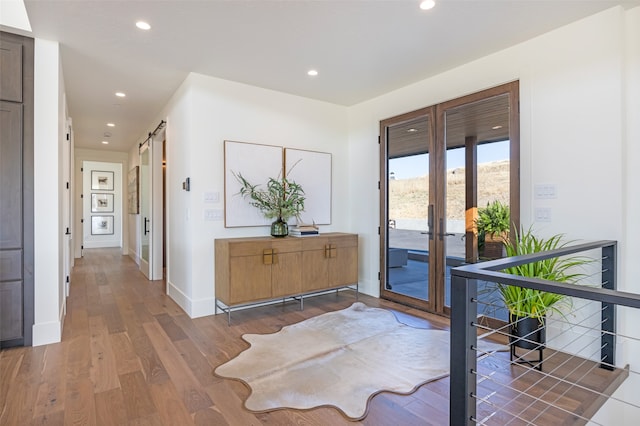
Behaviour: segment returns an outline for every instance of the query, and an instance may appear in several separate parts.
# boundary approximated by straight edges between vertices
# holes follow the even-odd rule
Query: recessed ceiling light
[[[138,21],[137,23],[136,21],[136,27],[142,30],[150,30],[151,26],[146,22],[142,21]]]
[[[117,92],[114,94],[118,97],[125,97],[126,95],[125,93],[121,92]]]
[[[425,10],[427,10],[432,9],[435,5],[435,1],[433,0],[423,0],[420,4],[420,9]]]
[[[413,132],[417,132],[418,130],[414,128],[410,128],[406,131],[411,133]]]
[[[497,126],[493,126],[492,129],[495,130],[500,129],[504,126],[500,125],[495,125]]]
[[[314,69],[312,69],[307,72],[307,74],[310,76],[316,76],[318,75],[318,71]]]
[[[108,141],[104,141],[104,139],[101,143],[106,145],[110,143]]]
[[[107,123],[107,126],[110,127],[115,127],[115,124],[113,123]]]

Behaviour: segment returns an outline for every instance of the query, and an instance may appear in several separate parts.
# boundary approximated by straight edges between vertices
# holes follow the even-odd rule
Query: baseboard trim
[[[61,341],[62,329],[62,323],[59,319],[59,321],[54,321],[43,323],[37,323],[33,325],[32,330],[33,334],[32,341],[32,346],[38,346],[50,344],[57,343]]]
[[[213,315],[215,312],[215,300],[212,298],[193,300],[187,296],[178,288],[168,280],[167,285],[167,293],[187,314],[191,318],[195,318]]]
[[[140,263],[140,259],[137,253],[137,252],[132,249],[129,249],[128,255],[139,267]]]
[[[84,249],[97,248],[107,248],[122,247],[121,243],[118,241],[86,241],[82,244]]]

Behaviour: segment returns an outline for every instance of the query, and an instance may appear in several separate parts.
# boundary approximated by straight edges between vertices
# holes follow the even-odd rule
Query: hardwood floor
[[[449,379],[445,378],[422,386],[414,393],[405,396],[382,392],[371,399],[368,416],[360,422],[350,422],[335,409],[321,408],[304,411],[280,410],[262,414],[253,414],[242,408],[249,391],[241,382],[213,377],[213,369],[249,347],[240,337],[246,333],[272,333],[287,325],[327,312],[346,308],[355,301],[355,293],[348,291],[306,298],[301,312],[297,301],[233,312],[230,327],[224,314],[191,320],[164,292],[164,281],[147,281],[132,260],[120,254],[119,249],[85,249],[85,257],[75,262],[61,343],[37,347],[7,349],[0,351],[0,425],[335,425],[352,424],[375,425],[445,425],[449,423]],[[520,413],[520,419],[509,424],[528,424],[530,418],[536,424],[585,424],[584,420],[571,415],[577,413],[589,418],[605,399],[584,389],[595,389],[609,395],[626,376],[626,370],[609,372],[579,359],[568,359],[562,354],[547,353],[543,371],[551,372],[546,377],[510,364],[507,351],[479,361],[479,373],[493,376],[478,386],[478,395],[492,399],[497,407]],[[368,305],[392,309],[401,322],[420,327],[449,329],[446,319],[380,299],[360,295],[360,300]],[[477,414],[489,424],[504,424],[514,419],[504,413],[491,414],[495,409],[481,404]],[[516,390],[529,388],[534,395],[545,395],[534,400]],[[538,403],[547,400],[562,408],[550,410]],[[581,387],[567,386],[567,380],[581,383]],[[569,379],[556,380],[552,376]]]
[[[299,303],[291,302],[234,312],[230,327],[225,314],[191,320],[164,292],[164,281],[147,281],[132,260],[120,254],[119,249],[86,249],[84,258],[76,260],[61,343],[31,348],[13,348],[0,351],[0,425],[48,424],[101,425],[325,425],[355,424],[376,425],[402,424],[407,425],[448,424],[448,385],[441,381],[428,390],[424,387],[407,397],[382,392],[372,399],[368,416],[361,422],[348,422],[336,409],[322,408],[307,411],[281,410],[263,414],[252,414],[241,406],[248,395],[248,390],[242,383],[213,377],[212,370],[249,346],[240,338],[244,333],[273,333],[283,326],[326,312],[346,308],[355,301],[355,293],[348,291],[304,299],[305,310],[299,312]],[[432,327],[447,327],[444,319],[361,294],[360,300],[371,306],[382,306],[431,319]],[[417,318],[401,314],[404,322],[423,322]]]

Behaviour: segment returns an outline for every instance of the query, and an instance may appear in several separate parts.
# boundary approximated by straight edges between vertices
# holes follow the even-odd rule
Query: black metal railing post
[[[601,321],[601,367],[610,370],[614,370],[615,361],[616,341],[615,337],[616,333],[616,304],[604,302],[602,302]],[[602,287],[611,290],[617,290],[617,279],[616,272],[617,268],[616,249],[616,245],[610,245],[602,248]]]
[[[451,339],[450,368],[451,372],[450,381],[450,426],[456,426],[475,425],[476,401],[474,397],[476,393],[477,378],[474,373],[477,367],[477,355],[474,349],[477,345],[477,333],[474,325],[477,315],[477,280],[465,278],[453,275],[451,279]]]

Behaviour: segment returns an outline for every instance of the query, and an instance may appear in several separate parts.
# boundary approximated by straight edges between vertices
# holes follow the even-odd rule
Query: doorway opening
[[[518,83],[514,82],[382,121],[380,125],[381,143],[381,209],[380,240],[381,258],[380,291],[382,297],[442,315],[449,315],[451,302],[450,271],[453,267],[482,260],[475,221],[479,209],[496,200],[510,207],[512,226],[519,226],[519,140]]]

